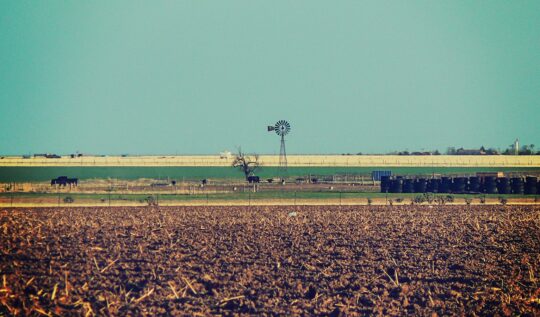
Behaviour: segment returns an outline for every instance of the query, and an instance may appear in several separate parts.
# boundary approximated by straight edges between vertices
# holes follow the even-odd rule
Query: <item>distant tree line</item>
[[[482,146],[478,149],[469,149],[449,147],[446,153],[448,155],[516,155],[514,144],[510,144],[507,149],[501,150],[493,148],[486,148]],[[540,151],[535,151],[535,144],[530,144],[528,145],[522,145],[519,149],[517,153],[519,155],[540,155]]]
[[[510,144],[506,149],[502,150],[493,148],[494,147],[487,148],[483,146],[477,149],[466,149],[462,147],[458,148],[454,147],[449,147],[446,151],[445,155],[516,155],[514,144]],[[440,153],[439,150],[429,151],[411,151],[406,150],[402,151],[395,151],[384,154],[387,155],[441,155],[441,151]],[[535,150],[535,144],[530,144],[528,145],[523,145],[519,148],[518,155],[540,155],[540,151]],[[341,155],[354,155],[350,153],[344,153]],[[355,155],[362,155],[364,154],[360,152]]]

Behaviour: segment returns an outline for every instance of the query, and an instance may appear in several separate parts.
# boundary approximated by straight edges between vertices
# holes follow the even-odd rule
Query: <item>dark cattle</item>
[[[204,179],[201,181],[202,185],[206,185],[207,183],[207,179]]]
[[[77,186],[78,184],[78,179],[76,178],[69,178],[65,176],[61,176],[59,177],[51,180],[51,186],[54,185],[64,186],[68,185],[72,186],[71,185]]]
[[[259,176],[248,176],[248,179],[247,179],[249,183],[259,183],[260,181],[260,180]]]

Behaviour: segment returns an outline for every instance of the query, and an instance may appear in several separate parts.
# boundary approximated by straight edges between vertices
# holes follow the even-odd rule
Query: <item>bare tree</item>
[[[249,176],[253,176],[256,170],[260,168],[259,158],[259,154],[246,154],[242,152],[240,147],[236,156],[232,164],[233,167],[237,168],[243,172],[247,181]]]

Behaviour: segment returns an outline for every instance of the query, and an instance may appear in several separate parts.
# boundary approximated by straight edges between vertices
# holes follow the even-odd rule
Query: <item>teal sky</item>
[[[449,146],[478,147],[482,145],[505,148],[518,136],[523,143],[540,145],[540,1],[145,1],[7,1],[0,1],[0,154],[53,153],[210,154],[240,146],[248,152],[279,153],[279,137],[266,131],[266,126],[280,119],[288,119],[293,128],[287,139],[288,153],[377,153],[395,150],[445,149]]]

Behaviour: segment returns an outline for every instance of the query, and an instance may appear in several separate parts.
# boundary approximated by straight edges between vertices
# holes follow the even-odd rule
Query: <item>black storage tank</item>
[[[511,179],[511,184],[512,194],[524,194],[524,183],[522,178],[518,177],[515,177]]]
[[[451,179],[448,177],[442,177],[439,185],[439,189],[438,192],[441,193],[449,193],[451,188]]]
[[[499,194],[510,194],[511,192],[511,188],[509,179],[505,177],[502,177],[497,179],[497,189]]]
[[[466,190],[466,186],[467,178],[463,177],[457,177],[453,179],[452,193],[464,193]]]
[[[392,179],[391,185],[390,192],[395,193],[402,193],[403,185],[403,180],[402,178],[398,178],[393,180]]]
[[[537,182],[538,182],[537,177],[533,177],[529,176],[527,177],[526,177],[524,194],[525,193],[527,195],[534,195],[538,193]]]
[[[419,178],[421,179],[417,179],[414,184],[414,192],[419,193],[424,193],[426,192],[427,184],[427,180],[423,178]]]
[[[403,182],[402,192],[405,193],[413,193],[413,180],[411,179],[404,179]]]
[[[391,183],[390,176],[381,176],[381,193],[391,192],[390,191],[390,185]]]
[[[479,177],[474,176],[469,178],[469,183],[467,187],[467,190],[470,192],[477,193],[481,191],[480,188],[480,181]]]
[[[437,193],[439,188],[440,180],[438,179],[429,179],[427,185],[426,191],[428,192]]]
[[[496,177],[492,176],[487,176],[484,178],[483,187],[483,192],[487,193],[488,194],[496,194],[497,192],[496,181]]]

